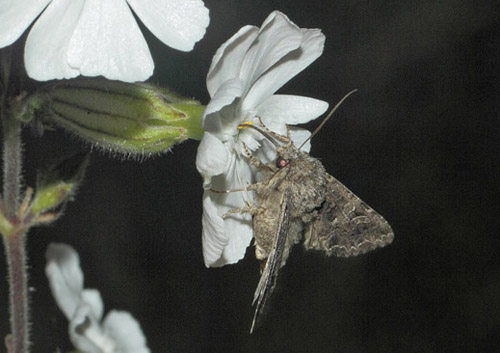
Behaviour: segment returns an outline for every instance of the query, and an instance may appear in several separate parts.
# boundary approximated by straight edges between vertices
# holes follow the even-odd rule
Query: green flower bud
[[[37,186],[35,195],[31,203],[30,210],[33,215],[38,215],[57,208],[61,206],[70,199],[75,192],[83,177],[88,161],[88,154],[77,154],[65,160],[58,165],[46,171],[39,174],[37,182]]]
[[[168,150],[172,146],[189,138],[198,140],[202,138],[201,117],[205,107],[194,100],[182,97],[166,89],[143,83],[134,84],[100,79],[77,79],[58,83],[28,98],[17,117],[24,122],[30,121],[34,115],[39,116],[43,123],[53,123],[104,149],[126,154],[137,155],[156,153]]]

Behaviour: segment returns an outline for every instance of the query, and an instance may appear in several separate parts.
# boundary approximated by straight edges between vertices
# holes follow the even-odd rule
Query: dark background
[[[111,154],[94,151],[84,184],[63,218],[50,227],[31,230],[28,241],[34,352],[68,351],[67,321],[54,303],[44,273],[44,251],[50,242],[70,243],[80,254],[87,287],[100,289],[106,309],[128,310],[139,320],[153,352],[499,352],[500,314],[500,238],[498,227],[500,128],[500,20],[495,1],[456,0],[434,1],[375,1],[205,0],[212,21],[205,37],[190,54],[177,52],[148,36],[156,67],[153,82],[171,86],[182,94],[209,102],[204,82],[212,56],[219,45],[246,23],[259,26],[271,11],[279,8],[301,27],[322,29],[327,39],[324,55],[280,91],[314,97],[335,103],[351,89],[358,89],[314,139],[311,154],[321,159],[328,171],[384,216],[395,230],[394,244],[361,257],[347,259],[331,258],[296,247],[283,271],[262,325],[252,336],[248,333],[253,313],[251,304],[260,269],[251,249],[240,263],[215,269],[204,268],[201,245],[202,182],[195,168],[197,141],[189,141],[175,147],[172,152],[143,162],[113,158]],[[41,139],[25,132],[27,183],[33,185],[34,172],[62,152],[86,148],[64,132],[48,132]],[[0,289],[0,337],[8,333],[7,282]],[[306,126],[313,130],[318,121]],[[2,266],[0,276],[6,277]]]

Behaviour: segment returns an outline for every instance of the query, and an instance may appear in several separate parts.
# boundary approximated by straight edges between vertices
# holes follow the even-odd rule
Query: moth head
[[[292,161],[300,157],[302,153],[291,141],[284,145],[279,146],[276,151],[277,155],[275,163],[277,168],[281,169],[289,165],[291,161]]]

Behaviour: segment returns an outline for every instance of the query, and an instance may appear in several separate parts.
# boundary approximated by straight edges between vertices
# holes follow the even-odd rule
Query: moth
[[[295,146],[290,137],[290,131],[287,127],[287,136],[277,134],[266,128],[261,120],[261,128],[249,123],[242,123],[239,128],[251,128],[256,130],[276,146],[276,158],[273,164],[265,164],[247,151],[250,162],[262,171],[262,177],[260,181],[243,189],[255,191],[255,203],[243,208],[231,210],[222,217],[228,217],[233,213],[248,213],[252,214],[256,258],[261,261],[263,267],[260,280],[254,295],[253,303],[256,307],[250,333],[254,330],[255,325],[275,287],[279,271],[285,264],[292,247],[302,240],[306,249],[321,250],[330,255],[345,257],[356,256],[390,244],[395,236],[391,227],[385,219],[327,172],[319,160],[302,151],[301,147],[316,134],[345,99],[355,91],[351,91],[332,110],[320,125],[300,147]]]

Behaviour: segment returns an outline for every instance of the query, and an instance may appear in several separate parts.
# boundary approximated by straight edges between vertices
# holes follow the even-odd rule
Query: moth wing
[[[282,265],[282,261],[286,243],[289,226],[289,218],[287,212],[287,198],[285,194],[282,194],[280,202],[280,212],[276,234],[273,245],[268,257],[258,285],[254,294],[252,305],[256,303],[256,307],[250,331],[252,333],[259,316],[260,316],[267,300],[271,295],[275,286],[279,271]]]
[[[386,245],[390,244],[395,236],[391,227],[386,220],[331,175],[327,175],[328,189],[326,200],[318,212],[318,218],[308,223],[305,233],[304,245],[307,249],[324,250],[329,255],[344,257],[356,256]]]

